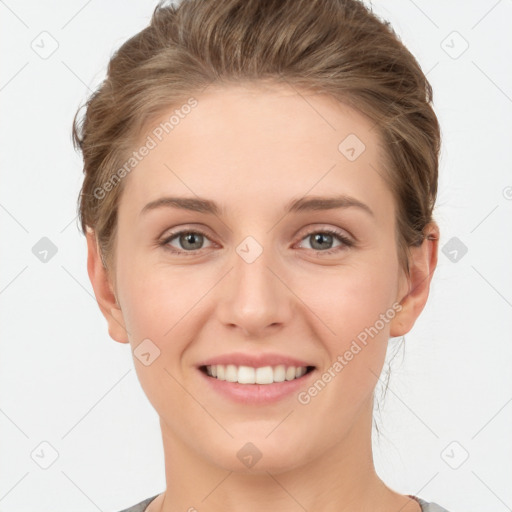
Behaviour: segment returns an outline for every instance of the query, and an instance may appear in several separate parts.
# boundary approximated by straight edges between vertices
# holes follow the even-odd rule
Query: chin
[[[269,473],[276,474],[287,472],[308,463],[307,457],[300,444],[294,445],[284,443],[282,439],[278,438],[271,440],[260,432],[254,436],[235,437],[228,442],[213,444],[219,449],[215,451],[209,450],[207,455],[211,462],[225,470],[241,474],[265,475]],[[202,457],[206,455],[206,450],[202,452]]]

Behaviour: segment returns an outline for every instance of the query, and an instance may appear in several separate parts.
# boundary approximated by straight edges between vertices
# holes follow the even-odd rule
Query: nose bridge
[[[288,317],[287,312],[290,308],[289,299],[286,289],[275,274],[276,260],[273,256],[274,252],[271,248],[264,248],[254,237],[247,237],[236,248],[233,257],[233,267],[222,293],[219,306],[222,323],[239,326],[245,333],[256,333],[272,325],[284,323]]]

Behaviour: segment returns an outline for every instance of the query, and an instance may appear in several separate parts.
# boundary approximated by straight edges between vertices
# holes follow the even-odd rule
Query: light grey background
[[[2,71],[0,75],[1,133],[0,239],[2,260],[0,267],[0,511],[117,511],[165,489],[164,466],[158,418],[139,386],[129,348],[110,339],[87,276],[85,240],[76,227],[76,202],[82,178],[82,162],[72,147],[70,135],[73,113],[103,78],[110,55],[121,43],[147,25],[156,2],[82,0],[45,2],[0,0]],[[440,503],[451,512],[512,511],[512,371],[512,165],[512,0],[469,1],[382,0],[373,2],[374,10],[390,21],[406,45],[418,59],[434,89],[434,105],[442,126],[443,137],[438,204],[435,215],[441,229],[439,261],[427,306],[405,341],[405,355],[394,359],[391,380],[380,422],[383,437],[375,443],[376,466],[383,479],[394,489]],[[58,252],[45,255],[37,244],[43,236],[51,240]]]

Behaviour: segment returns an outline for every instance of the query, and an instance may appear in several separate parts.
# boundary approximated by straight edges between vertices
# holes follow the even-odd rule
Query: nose
[[[250,262],[235,252],[232,269],[224,279],[218,292],[218,301],[217,311],[220,321],[230,329],[238,329],[243,336],[250,337],[261,337],[278,330],[288,323],[292,315],[293,305],[293,295],[286,283],[286,278],[281,273],[272,257],[271,250],[264,250],[254,261]]]

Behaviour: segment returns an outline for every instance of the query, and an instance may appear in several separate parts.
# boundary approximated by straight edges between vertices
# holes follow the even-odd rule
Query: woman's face
[[[312,95],[277,85],[271,89],[253,86],[210,87],[184,108],[169,109],[141,138],[140,144],[149,148],[126,177],[119,207],[115,259],[115,290],[120,310],[111,314],[127,328],[128,336],[111,320],[110,333],[116,340],[132,344],[135,368],[145,393],[160,416],[165,441],[226,470],[243,471],[252,464],[244,456],[262,457],[250,471],[284,470],[300,466],[340,445],[345,440],[366,436],[372,408],[372,394],[383,364],[389,336],[401,335],[399,304],[410,288],[398,265],[395,234],[395,203],[383,179],[382,154],[377,132],[369,119],[323,95]],[[270,384],[235,384],[206,375],[199,367],[217,357],[241,366],[245,355],[253,367],[290,365],[286,358],[315,368],[295,381]],[[182,209],[176,201],[153,203],[170,197],[213,203],[215,208]],[[346,195],[346,206],[308,208],[308,199],[337,199]],[[268,370],[259,370],[259,377],[269,375]],[[257,359],[270,354],[273,360]]]

